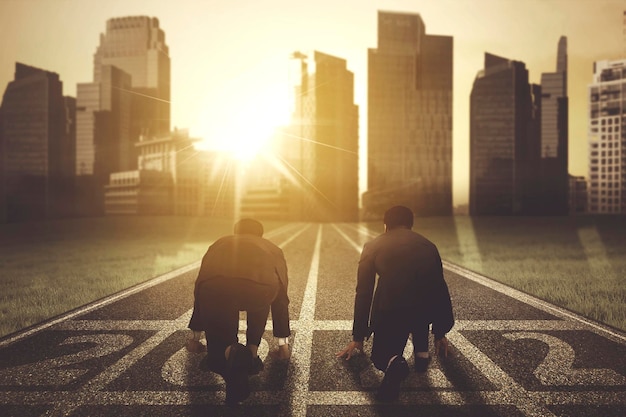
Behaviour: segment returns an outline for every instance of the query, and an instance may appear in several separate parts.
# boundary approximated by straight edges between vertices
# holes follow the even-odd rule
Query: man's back
[[[402,228],[397,228],[386,232],[364,246],[361,262],[372,262],[376,272],[379,276],[373,308],[375,310],[404,309],[417,309],[421,310],[430,303],[426,302],[433,296],[432,291],[443,279],[441,260],[436,246],[423,236],[408,229]]]
[[[287,283],[287,269],[285,260],[281,249],[268,240],[261,237],[249,234],[236,234],[221,238],[211,245],[203,258],[200,274],[199,281],[209,280],[216,277],[230,277],[246,279],[263,284],[269,284],[275,282],[278,278],[286,287]]]

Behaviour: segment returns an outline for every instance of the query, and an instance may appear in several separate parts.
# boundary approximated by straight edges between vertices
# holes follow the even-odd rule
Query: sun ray
[[[148,98],[152,99],[166,103],[171,104],[171,101],[169,100],[162,99],[158,97],[149,95],[147,94],[139,93],[139,92],[115,86],[112,86],[112,88],[125,92],[139,96]],[[167,120],[165,119],[160,119],[163,120]]]
[[[311,143],[329,148],[337,150],[358,156],[358,152],[328,144],[317,141],[296,135],[285,132],[284,135],[290,138],[302,141]]]
[[[285,160],[281,156],[276,157],[284,164],[298,174],[299,177],[315,191],[332,206],[336,208],[336,205],[320,190],[308,179],[296,168],[292,166],[289,162]],[[299,186],[304,189],[300,184],[294,184]]]

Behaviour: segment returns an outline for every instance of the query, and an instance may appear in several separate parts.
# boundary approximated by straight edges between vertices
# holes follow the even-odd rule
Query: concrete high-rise
[[[85,175],[93,175],[106,179],[111,172],[136,168],[137,161],[131,158],[134,153],[134,144],[130,134],[131,112],[131,94],[129,90],[131,85],[131,78],[128,74],[116,67],[108,65],[101,68],[100,82],[86,83],[77,84],[77,137],[76,174],[80,176]]]
[[[569,211],[569,201],[568,194],[569,184],[568,161],[568,104],[567,81],[567,37],[561,37],[558,43],[556,72],[550,73],[542,73],[541,78],[540,156],[537,186],[540,187],[536,194],[539,200],[534,202],[537,214],[548,215],[567,215]]]
[[[626,70],[626,59],[611,61],[606,60],[595,62],[593,80],[588,89],[589,95],[589,125],[588,136],[589,158],[588,209],[589,213],[609,214],[626,213]]]
[[[159,19],[146,16],[132,16],[130,17],[112,18],[107,21],[106,33],[100,35],[100,43],[94,55],[94,82],[100,82],[104,74],[102,68],[108,65],[114,66],[122,70],[131,76],[132,94],[132,115],[131,135],[132,141],[137,142],[139,135],[150,136],[168,135],[170,131],[170,64],[169,49],[165,42],[165,33],[159,26]]]
[[[532,132],[539,129],[533,129],[533,101],[528,80],[528,72],[524,63],[507,59],[486,53],[484,67],[475,78],[470,98],[470,182],[469,209],[470,215],[501,215],[524,214],[528,209],[527,204],[533,164],[537,160],[532,156],[533,139]]]
[[[0,152],[0,162],[3,196],[0,200],[5,206],[1,211],[5,221],[39,220],[71,215],[71,197],[70,182],[73,171],[73,151],[72,125],[74,117],[72,113],[72,99],[64,97],[62,93],[63,86],[58,74],[22,64],[16,63],[14,80],[9,83],[4,93],[1,109],[2,145]]]
[[[134,169],[137,165],[136,153],[134,142],[131,137],[131,76],[115,66],[105,65],[100,68],[99,82],[77,84],[77,119],[76,162],[75,166],[77,194],[77,215],[100,215],[104,213],[104,185],[108,182],[110,173]]]
[[[109,19],[94,56],[93,82],[77,84],[77,157],[76,164],[78,203],[78,213],[86,215],[99,215],[104,213],[104,187],[111,173],[137,169],[138,149],[135,145],[143,137],[158,137],[169,134],[170,118],[170,60],[164,32],[160,29],[158,19],[145,16],[133,16]]]
[[[358,108],[354,102],[354,75],[347,68],[346,60],[316,51],[313,58],[314,69],[309,73],[307,64],[303,66],[302,81],[296,92],[295,127],[291,143],[283,151],[290,166],[298,170],[295,177],[300,180],[299,189],[294,189],[293,193],[298,193],[303,197],[299,218],[309,220],[334,221],[358,221]]]
[[[418,215],[452,215],[452,138],[453,38],[449,36],[427,35],[420,15],[378,11],[378,48],[368,50],[368,189],[363,198],[365,216],[379,219],[389,206],[400,204],[408,206]]]

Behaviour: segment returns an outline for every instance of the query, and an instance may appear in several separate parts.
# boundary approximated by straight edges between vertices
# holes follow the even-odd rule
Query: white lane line
[[[527,394],[536,401],[540,401],[550,405],[586,405],[590,404],[598,406],[601,405],[607,405],[611,406],[618,405],[626,406],[626,396],[624,391],[561,391],[557,392],[549,391],[534,391]]]
[[[361,253],[363,245],[359,245],[340,229],[337,225],[333,224],[333,228],[358,252]]]
[[[225,396],[224,391],[199,391],[191,393],[187,391],[107,391],[95,392],[86,398],[81,393],[73,391],[48,391],[44,392],[10,391],[0,393],[0,404],[24,405],[47,405],[60,401],[68,403],[81,403],[80,405],[100,406],[121,405],[166,406],[223,405]],[[603,405],[607,406],[626,405],[626,397],[622,391],[602,391],[574,392],[537,391],[526,393],[533,401],[554,405]],[[374,403],[374,391],[309,391],[309,404],[322,405],[345,405],[366,406]],[[458,405],[447,395],[452,391],[446,390],[424,391],[401,392],[399,402],[403,405]],[[513,405],[512,402],[503,399],[498,391],[456,391],[463,394],[465,405]],[[278,405],[283,397],[282,392],[272,391],[256,391],[251,393],[249,402],[255,405]],[[439,402],[439,396],[443,397],[443,401]],[[193,395],[193,403],[189,400]]]
[[[28,406],[55,404],[59,402],[75,404],[75,408],[84,405],[100,406],[119,405],[165,406],[170,405],[224,405],[225,391],[196,391],[192,392],[179,390],[157,391],[104,391],[92,392],[88,396],[76,391],[0,391],[0,404]],[[553,405],[579,406],[583,405],[602,406],[626,406],[626,396],[623,391],[532,391],[524,393],[532,402]],[[308,405],[352,405],[371,406],[374,402],[374,391],[308,391]],[[405,405],[459,405],[449,389],[440,389],[431,391],[402,391],[398,404]],[[515,405],[513,399],[503,396],[501,391],[453,391],[463,396],[463,405]],[[253,391],[248,402],[255,405],[278,405],[285,398],[281,391]]]
[[[108,331],[131,330],[158,331],[168,328],[185,329],[192,310],[189,310],[184,317],[175,321],[157,320],[74,320],[62,323],[54,327],[54,331]],[[456,320],[455,325],[456,331],[467,330],[527,331],[588,330],[585,324],[572,321],[558,320]],[[314,326],[316,330],[339,330],[352,331],[352,320],[314,320]],[[239,330],[245,330],[246,320],[239,320]],[[272,322],[268,320],[265,330],[269,331],[273,330]],[[291,320],[291,327],[296,329],[299,325],[298,320]]]
[[[291,394],[289,407],[281,407],[281,415],[299,417],[305,417],[307,413],[307,398],[309,383],[314,319],[321,248],[322,226],[319,224],[312,258],[299,317],[298,325],[292,350],[292,354],[287,377],[288,390]]]
[[[300,230],[295,233],[294,233],[284,241],[276,245],[278,246],[282,249],[294,240],[299,236],[306,230],[308,229],[310,225],[303,226]]]
[[[456,331],[452,331],[447,334],[448,339],[460,353],[464,356],[495,386],[501,388],[498,392],[501,399],[506,399],[508,403],[514,405],[527,416],[532,417],[557,417],[539,403],[534,401],[527,395],[527,391],[497,365],[480,350],[459,333]]]

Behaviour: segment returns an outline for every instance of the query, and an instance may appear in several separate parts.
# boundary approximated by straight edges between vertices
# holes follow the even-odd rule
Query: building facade
[[[604,214],[626,214],[626,59],[611,61],[598,61],[594,63],[594,70],[593,81],[588,87],[589,101],[589,123],[588,138],[589,160],[588,205],[589,213]]]
[[[139,142],[135,145],[138,149],[138,169],[111,173],[105,188],[104,200],[105,214],[110,215],[132,214],[145,215],[164,215],[199,216],[205,215],[214,217],[233,218],[237,215],[236,192],[236,171],[229,160],[219,153],[199,150],[194,146],[200,140],[190,137],[187,130],[176,130],[167,135],[152,137],[141,137]]]
[[[588,196],[587,187],[587,180],[582,176],[574,176],[570,175],[569,180],[569,213],[572,215],[581,215],[587,213]]]
[[[524,63],[503,58],[490,54],[485,54],[485,67],[478,74],[474,82],[470,99],[470,203],[469,211],[471,215],[568,215],[570,211],[570,183],[568,169],[568,107],[567,84],[567,38],[561,37],[558,43],[555,73],[542,73],[540,85],[529,84],[529,75]]]
[[[117,67],[131,76],[132,93],[132,114],[131,137],[135,142],[140,135],[147,136],[167,135],[170,130],[170,64],[169,49],[165,42],[165,33],[159,26],[159,19],[146,16],[132,16],[108,19],[106,27],[106,32],[100,36],[100,43],[94,55],[94,82],[100,82],[104,76],[103,68],[109,65]]]
[[[0,152],[0,161],[3,196],[0,200],[4,206],[2,212],[5,221],[17,221],[38,220],[68,216],[72,214],[71,187],[73,148],[72,126],[74,118],[72,111],[72,100],[64,97],[62,93],[63,86],[58,74],[22,64],[16,63],[14,80],[9,83],[4,93],[1,109],[2,145]]]
[[[304,65],[301,83],[296,89],[293,135],[283,148],[284,158],[294,170],[297,188],[284,184],[290,193],[298,195],[300,210],[296,217],[302,220],[321,221],[358,221],[358,108],[354,102],[354,74],[348,70],[346,60],[314,50],[312,66]]]
[[[105,191],[104,206],[106,215],[172,215],[172,197],[173,187],[171,174],[165,172],[146,170],[134,170],[130,171],[117,172],[110,174],[110,180],[104,187]]]
[[[368,189],[363,197],[364,217],[379,219],[390,205],[402,204],[411,208],[416,215],[452,215],[452,98],[453,38],[449,36],[426,35],[424,22],[418,14],[378,12],[378,48],[368,50]]]
[[[552,73],[541,73],[541,84],[540,155],[538,174],[540,178],[537,182],[539,201],[535,201],[537,214],[546,215],[567,215],[569,211],[569,199],[568,195],[569,185],[568,160],[568,104],[567,81],[567,37],[561,37],[558,43],[556,71]]]
[[[77,212],[81,215],[102,215],[104,211],[104,186],[108,181],[111,173],[135,169],[137,165],[134,143],[131,137],[131,76],[115,66],[105,65],[100,70],[99,82],[77,84],[77,117],[76,166]]]
[[[527,212],[528,195],[532,190],[531,172],[536,161],[532,156],[533,139],[530,133],[538,129],[533,127],[533,100],[528,79],[528,72],[524,63],[507,59],[486,53],[484,67],[475,78],[470,98],[470,181],[469,210],[470,215],[502,215],[523,214]],[[535,87],[535,95],[540,91]]]

